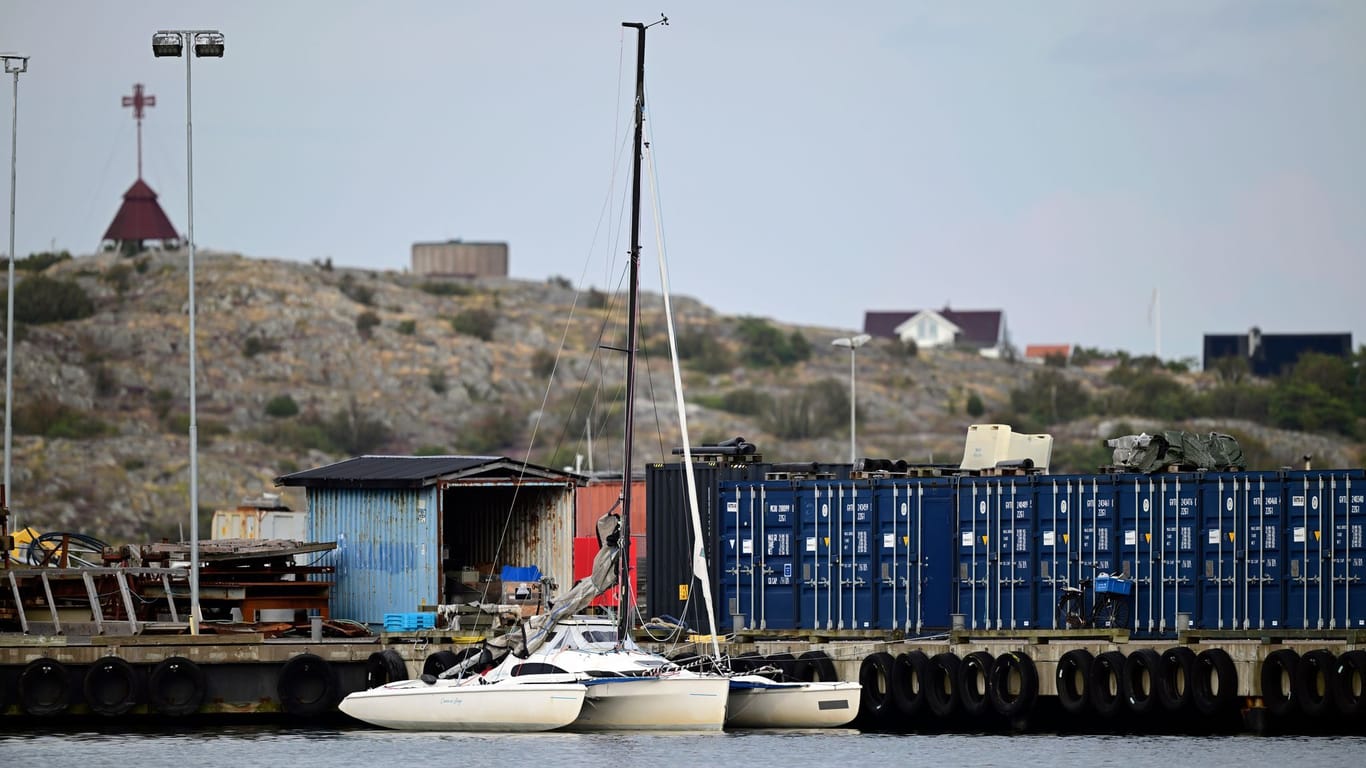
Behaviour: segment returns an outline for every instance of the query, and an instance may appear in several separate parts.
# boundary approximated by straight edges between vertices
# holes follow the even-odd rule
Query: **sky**
[[[139,82],[158,100],[144,117],[144,175],[178,230],[187,231],[185,60],[153,58],[149,38],[158,29],[218,29],[225,35],[226,56],[192,62],[194,226],[200,249],[380,270],[409,268],[413,242],[452,240],[508,242],[512,277],[616,288],[629,218],[629,145],[636,39],[620,22],[670,19],[647,33],[646,68],[650,177],[646,178],[643,287],[657,291],[656,242],[665,244],[672,293],[696,298],[722,313],[845,330],[861,329],[866,310],[1002,309],[1014,344],[1067,343],[1174,358],[1199,357],[1203,333],[1351,332],[1354,346],[1366,343],[1366,3],[1358,0],[984,0],[980,2],[687,2],[674,9],[656,2],[260,0],[203,1],[0,0],[0,50],[32,57],[19,85],[15,252],[94,252],[136,173],[135,122],[120,101]],[[11,126],[13,78],[4,77],[0,117]]]

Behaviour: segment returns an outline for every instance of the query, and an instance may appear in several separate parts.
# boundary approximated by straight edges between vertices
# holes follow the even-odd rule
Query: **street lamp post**
[[[834,339],[831,345],[850,348],[850,459],[851,465],[857,461],[856,442],[856,399],[855,364],[856,350],[868,342],[872,337],[867,334],[859,334],[854,336]]]
[[[27,71],[28,57],[20,54],[7,53],[0,56],[3,61],[5,73],[13,75],[13,102],[11,160],[10,210],[9,229],[6,331],[6,356],[4,430],[3,504],[7,508],[12,498],[11,475],[12,454],[13,345],[15,272],[15,234],[17,147],[17,115],[19,74]]]
[[[197,457],[196,350],[195,265],[194,212],[193,199],[192,96],[191,64],[194,57],[222,57],[224,50],[224,36],[216,30],[161,30],[153,34],[152,46],[155,57],[180,57],[186,44],[193,44],[193,55],[185,54],[186,66],[188,255],[189,300],[188,304],[189,326],[189,425],[190,461],[190,579],[191,599],[189,623],[192,636],[199,633],[200,616]]]

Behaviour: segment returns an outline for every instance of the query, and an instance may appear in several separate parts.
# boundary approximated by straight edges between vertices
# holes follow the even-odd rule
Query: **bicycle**
[[[1060,629],[1099,628],[1127,628],[1129,615],[1129,597],[1132,592],[1133,580],[1100,572],[1094,580],[1087,578],[1081,580],[1078,588],[1064,584],[1056,606],[1056,627]],[[1090,606],[1086,605],[1088,593],[1094,595]]]

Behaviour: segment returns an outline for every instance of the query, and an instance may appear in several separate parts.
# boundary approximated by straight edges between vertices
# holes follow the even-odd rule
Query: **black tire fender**
[[[1055,680],[1058,699],[1061,706],[1069,715],[1082,715],[1088,711],[1090,704],[1090,697],[1088,692],[1090,673],[1094,660],[1093,654],[1085,649],[1078,648],[1068,651],[1062,655],[1057,664]]]
[[[865,714],[873,718],[882,725],[891,725],[894,720],[895,705],[891,694],[891,681],[894,658],[887,652],[876,652],[865,658],[860,666],[859,679],[862,688],[860,714]]]
[[[64,665],[54,659],[43,657],[29,662],[19,674],[18,685],[18,702],[25,713],[35,716],[50,716],[60,714],[68,708],[71,696],[69,671]]]
[[[928,677],[929,659],[922,651],[915,650],[896,656],[892,672],[892,694],[895,703],[903,718],[912,719],[919,716],[927,706],[926,686]]]
[[[1311,717],[1321,717],[1332,713],[1335,707],[1337,682],[1335,674],[1336,658],[1332,652],[1324,649],[1315,649],[1301,655],[1293,678],[1294,697],[1298,702],[1299,709]]]
[[[1125,657],[1120,651],[1107,651],[1096,656],[1091,666],[1088,678],[1088,692],[1092,709],[1105,718],[1113,718],[1123,709],[1122,681]]]
[[[801,654],[797,659],[808,664],[814,669],[815,675],[812,681],[833,682],[838,681],[838,674],[831,658],[825,651],[817,650],[812,650]]]
[[[1008,718],[1018,718],[1028,713],[1033,707],[1038,695],[1038,676],[1037,669],[1032,659],[1022,651],[1005,653],[996,658],[991,671],[988,689],[992,706],[1001,715]]]
[[[1121,691],[1130,711],[1139,716],[1153,712],[1159,706],[1158,688],[1161,671],[1161,658],[1156,651],[1150,648],[1139,648],[1126,656],[1121,679]]]
[[[1293,649],[1284,648],[1271,652],[1263,661],[1259,679],[1263,701],[1268,711],[1277,716],[1284,716],[1294,711],[1297,705],[1295,690],[1295,681],[1300,661],[1299,655]]]
[[[201,668],[191,660],[181,657],[169,657],[158,663],[149,675],[148,684],[148,694],[149,702],[155,710],[170,717],[181,717],[193,714],[199,710],[207,694],[206,676]]]
[[[1192,685],[1193,700],[1198,711],[1205,715],[1218,715],[1230,708],[1238,699],[1238,678],[1234,662],[1227,652],[1218,648],[1209,648],[1199,653],[1196,658],[1196,673]]]
[[[989,699],[990,678],[996,659],[983,650],[966,655],[959,666],[958,683],[962,708],[970,717],[981,717],[991,712],[991,703]]]
[[[428,655],[424,662],[422,674],[436,677],[446,670],[452,668],[461,661],[460,657],[452,651],[442,650]]]
[[[329,663],[315,654],[305,653],[290,658],[281,668],[277,682],[277,694],[282,708],[293,716],[312,717],[329,711],[334,707],[337,684],[335,675]]]
[[[796,680],[797,665],[796,658],[792,653],[782,653],[767,656],[765,660],[767,665],[776,668],[779,672],[777,679],[778,682]]]
[[[371,654],[366,661],[366,685],[367,689],[379,687],[389,683],[408,679],[408,672],[406,663],[402,657],[395,649],[385,649]]]
[[[1197,673],[1196,666],[1196,654],[1188,647],[1178,646],[1166,650],[1160,658],[1161,666],[1156,688],[1158,699],[1165,710],[1174,713],[1181,713],[1192,705],[1194,682]]]
[[[85,700],[92,711],[103,716],[114,717],[125,714],[136,706],[141,692],[139,674],[128,662],[116,656],[107,656],[99,659],[87,669],[83,685],[83,692]]]
[[[948,718],[955,714],[960,705],[960,693],[958,687],[958,673],[961,662],[955,654],[946,652],[930,657],[926,689],[926,699],[932,713],[940,718]]]
[[[1334,690],[1337,709],[1342,715],[1355,718],[1366,712],[1366,650],[1352,650],[1341,654],[1338,658],[1334,670],[1335,683]]]

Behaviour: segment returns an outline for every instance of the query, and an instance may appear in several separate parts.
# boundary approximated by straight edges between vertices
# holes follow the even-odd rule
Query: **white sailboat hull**
[[[734,679],[729,694],[726,726],[734,728],[826,728],[839,727],[849,724],[858,714],[861,692],[860,684],[853,682],[775,683],[759,676],[741,676]]]
[[[586,694],[585,686],[575,683],[523,683],[512,681],[483,685],[456,684],[452,681],[441,680],[430,685],[419,680],[408,680],[350,694],[339,705],[341,711],[354,718],[376,726],[402,730],[492,731],[519,732],[554,730],[569,725],[579,716]]]
[[[729,682],[723,677],[649,677],[643,678],[598,679],[587,681],[588,692],[578,718],[570,725],[570,730],[647,730],[720,731],[725,724]]]

